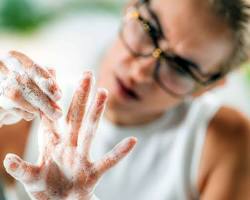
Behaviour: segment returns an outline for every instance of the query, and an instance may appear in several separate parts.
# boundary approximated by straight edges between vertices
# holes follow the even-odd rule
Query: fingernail
[[[82,78],[88,77],[88,76],[92,77],[93,76],[93,72],[91,71],[85,71],[82,76]]]
[[[58,101],[60,98],[61,100],[62,94],[62,93],[60,89],[57,84],[53,82],[53,83],[49,85],[49,93],[50,91],[52,98],[53,96],[53,100]]]
[[[97,91],[106,95],[107,97],[108,93],[108,90],[105,88],[98,88],[98,90]]]
[[[80,85],[82,85],[86,83],[86,79],[89,79],[92,83],[93,77],[93,75],[91,71],[86,71],[88,72],[84,72],[80,80]]]
[[[48,79],[44,79],[42,83],[42,81],[40,81],[40,85],[42,85],[43,90],[45,90],[49,95],[49,97],[55,101],[59,100],[61,98],[62,94],[62,93],[59,87],[55,81],[54,79],[50,78]]]
[[[130,138],[130,143],[131,145],[135,145],[137,143],[138,139],[135,137],[130,137],[129,140]]]
[[[98,94],[99,96],[100,94],[101,99],[105,100],[105,102],[108,98],[108,90],[104,88],[98,88],[97,92]]]
[[[19,168],[21,163],[20,159],[18,159],[18,157],[16,155],[12,154],[7,154],[4,160],[4,164],[3,162],[5,169],[6,167],[7,172],[10,171],[13,173],[14,172],[18,171]]]

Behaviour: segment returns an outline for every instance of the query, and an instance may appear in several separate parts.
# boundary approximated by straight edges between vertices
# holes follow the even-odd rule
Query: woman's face
[[[135,57],[130,53],[119,37],[117,37],[107,52],[101,64],[101,70],[99,76],[99,86],[109,89],[108,114],[112,120],[122,124],[141,123],[152,120],[166,110],[178,105],[182,100],[167,93],[156,83],[152,75],[155,68],[155,59],[152,57],[147,58]],[[159,20],[163,33],[167,39],[159,42],[163,50],[167,50],[177,55],[190,60],[200,66],[202,71],[206,72],[217,72],[221,63],[229,57],[233,49],[231,32],[225,23],[212,14],[206,1],[192,0],[151,0],[150,7]],[[198,93],[202,93],[201,89]],[[133,1],[128,7],[133,4]]]

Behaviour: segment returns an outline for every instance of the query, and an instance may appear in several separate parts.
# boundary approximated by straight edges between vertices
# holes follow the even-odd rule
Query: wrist
[[[99,200],[99,198],[97,198],[94,194],[90,200]]]
[[[73,194],[68,195],[66,199],[64,200],[99,200],[93,193],[85,195],[73,193]]]

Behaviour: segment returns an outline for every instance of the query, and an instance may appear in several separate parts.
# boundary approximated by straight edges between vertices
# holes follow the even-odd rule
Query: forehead
[[[201,66],[202,70],[205,72],[210,72],[217,71],[221,63],[225,61],[230,55],[232,53],[233,47],[231,32],[227,25],[220,19],[216,16],[211,13],[213,13],[208,5],[207,1],[191,0],[151,0],[151,9],[157,14],[164,33],[168,40],[170,49],[181,56],[191,60]]]

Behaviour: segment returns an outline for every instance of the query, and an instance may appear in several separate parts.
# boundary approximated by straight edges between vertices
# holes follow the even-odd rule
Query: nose
[[[151,57],[146,57],[148,58],[141,57],[143,58],[137,58],[132,62],[131,63],[129,71],[129,74],[130,80],[138,84],[139,83],[150,83],[154,81],[153,79],[153,75],[155,68],[156,64],[156,60],[155,59]]]

